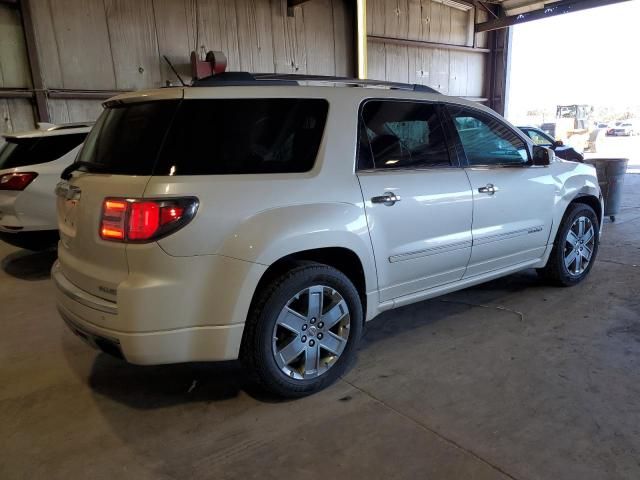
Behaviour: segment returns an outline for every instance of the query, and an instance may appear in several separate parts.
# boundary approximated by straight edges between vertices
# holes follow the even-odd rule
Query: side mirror
[[[554,142],[554,146],[560,147],[565,145],[564,144],[562,140],[557,140]]]
[[[548,148],[536,145],[534,145],[533,149],[532,164],[535,166],[547,166],[553,161],[554,155],[553,151]]]

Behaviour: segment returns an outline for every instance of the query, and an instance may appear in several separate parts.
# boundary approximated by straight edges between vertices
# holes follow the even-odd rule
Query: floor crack
[[[379,404],[390,410],[401,417],[409,421],[423,430],[430,433],[459,450],[467,454],[513,480],[520,480],[519,478],[509,473],[499,466],[485,459],[471,450],[465,447],[453,440],[447,437],[423,423],[412,417],[404,413],[367,391],[342,377],[341,380]]]
[[[611,260],[597,259],[597,262],[607,263],[625,266],[634,268],[640,267],[640,265],[624,263],[622,262]]]
[[[457,304],[475,307],[490,309],[495,309],[503,311],[517,315],[520,319],[520,321],[524,322],[525,318],[524,314],[522,312],[505,307],[499,306],[495,306],[465,302],[461,301],[440,299],[439,301],[444,303]]]

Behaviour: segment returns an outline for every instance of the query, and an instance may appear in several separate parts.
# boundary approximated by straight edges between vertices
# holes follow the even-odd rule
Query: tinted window
[[[56,160],[68,153],[81,144],[87,135],[85,132],[80,134],[58,135],[53,135],[44,137],[26,138],[8,138],[7,142],[0,151],[0,169],[5,169],[44,163]]]
[[[360,144],[358,164],[359,168],[413,168],[447,166],[451,164],[443,129],[439,116],[437,106],[425,103],[393,101],[367,101],[361,111]]]
[[[539,131],[531,129],[525,129],[524,131],[532,140],[536,145],[550,146],[554,143],[551,138]]]
[[[185,100],[181,105],[169,133],[155,174],[196,175],[307,172],[313,167],[322,138],[328,110],[328,102],[322,99],[216,99],[212,100]]]
[[[150,175],[153,171],[156,159],[163,140],[179,102],[173,101],[159,101],[118,106],[105,109],[87,138],[79,156],[77,160],[96,165],[95,171],[108,173],[138,175]],[[89,165],[88,170],[92,170]]]
[[[508,126],[492,116],[469,109],[454,107],[450,107],[450,111],[463,148],[469,164],[474,165],[488,165],[523,164],[528,161],[528,152],[525,142],[517,135]]]

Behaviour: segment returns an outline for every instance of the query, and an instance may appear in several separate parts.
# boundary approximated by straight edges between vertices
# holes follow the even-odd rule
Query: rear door
[[[74,173],[70,180],[61,182],[56,190],[57,194],[58,223],[60,232],[59,259],[63,274],[78,287],[90,293],[115,302],[117,285],[128,276],[126,248],[122,243],[102,240],[100,236],[100,220],[105,199],[111,197],[134,198],[141,197],[153,171],[160,147],[178,105],[178,100],[163,100],[144,103],[121,104],[106,109],[87,138],[78,158],[84,166]]]
[[[364,198],[366,214],[375,256],[381,302],[458,280],[463,276],[471,251],[472,192],[463,169],[457,167],[457,160],[446,139],[440,116],[440,106],[431,103],[382,100],[368,100],[360,110],[360,141],[358,159],[358,177]]]
[[[473,248],[465,278],[536,260],[543,255],[549,238],[554,208],[554,198],[558,191],[558,184],[550,174],[549,167],[531,166],[529,148],[521,136],[507,124],[493,115],[469,107],[449,106],[448,110],[453,124],[452,130],[458,134],[460,154],[466,163],[465,169],[473,190]]]

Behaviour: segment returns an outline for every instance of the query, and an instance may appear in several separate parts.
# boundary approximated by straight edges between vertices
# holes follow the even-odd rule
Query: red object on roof
[[[224,53],[220,51],[211,51],[207,52],[206,57],[204,61],[199,59],[198,54],[192,50],[190,59],[191,59],[192,78],[196,79],[200,79],[225,72],[227,65],[227,59]]]

